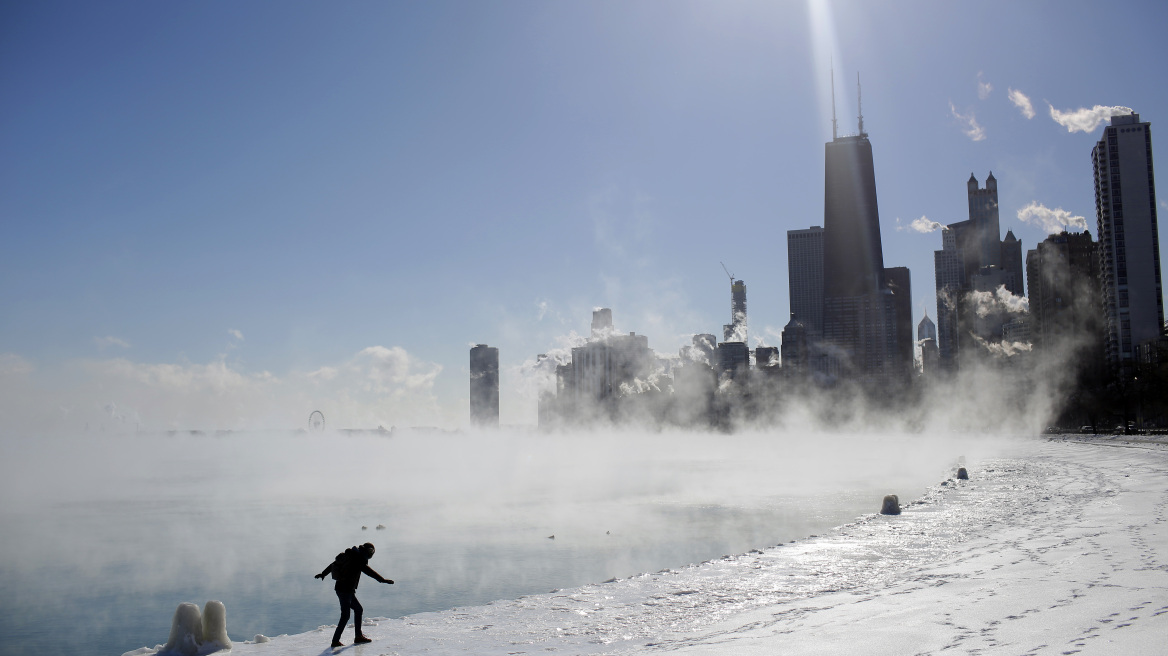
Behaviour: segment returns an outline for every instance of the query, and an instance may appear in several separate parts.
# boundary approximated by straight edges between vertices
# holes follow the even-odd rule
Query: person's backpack
[[[360,560],[359,547],[353,546],[337,555],[332,566],[331,575],[334,580],[347,580],[351,577],[354,570],[360,567],[359,558]]]

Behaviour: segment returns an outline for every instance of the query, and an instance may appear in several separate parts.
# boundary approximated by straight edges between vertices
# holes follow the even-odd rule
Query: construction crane
[[[734,275],[730,272],[729,272],[727,268],[723,262],[720,262],[724,270],[727,274],[729,277],[732,284],[733,284],[734,280]]]

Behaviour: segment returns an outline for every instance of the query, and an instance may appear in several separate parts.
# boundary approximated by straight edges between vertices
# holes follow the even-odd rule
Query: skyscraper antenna
[[[833,142],[838,136],[838,126],[836,116],[835,98],[834,89],[834,63],[832,57],[831,64],[831,85],[832,107]]]
[[[862,104],[862,90],[860,82],[860,76],[858,72],[857,73],[858,108],[859,113],[858,116],[858,127],[860,136],[866,136],[863,123]]]

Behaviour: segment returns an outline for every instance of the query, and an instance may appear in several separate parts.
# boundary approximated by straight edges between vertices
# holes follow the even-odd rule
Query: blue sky
[[[672,354],[695,332],[719,332],[729,313],[729,285],[719,261],[748,283],[750,341],[774,344],[788,317],[785,231],[822,223],[824,142],[831,139],[829,61],[834,60],[841,131],[855,131],[855,73],[862,75],[865,126],[873,144],[886,266],[910,266],[916,307],[934,316],[932,255],[941,236],[908,228],[918,218],[945,223],[966,219],[965,181],[993,171],[999,182],[1002,223],[1031,249],[1048,231],[1016,214],[1031,203],[1081,216],[1095,233],[1090,153],[1100,128],[1070,131],[1050,113],[1125,105],[1152,123],[1155,155],[1168,117],[1163,3],[987,2],[818,2],[807,2],[9,3],[0,6],[0,382],[2,418],[21,429],[301,426],[317,407],[343,425],[464,424],[468,346],[481,341],[501,348],[504,423],[532,423],[535,405],[521,364],[587,330],[592,307],[611,306],[618,329],[648,335],[653,349]],[[1032,119],[1009,97],[1030,99]]]

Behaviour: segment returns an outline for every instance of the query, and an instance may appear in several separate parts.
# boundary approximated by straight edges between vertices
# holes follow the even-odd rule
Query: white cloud
[[[125,358],[104,358],[64,362],[36,374],[43,384],[30,386],[26,377],[34,367],[16,354],[0,354],[0,413],[13,429],[38,434],[108,430],[122,430],[296,428],[304,426],[311,411],[320,410],[329,417],[329,426],[363,428],[421,425],[456,426],[465,420],[465,409],[440,407],[434,384],[443,369],[439,364],[422,361],[399,347],[370,346],[343,362],[276,375],[267,371],[253,372],[222,356],[206,363],[176,362],[135,362]]]
[[[986,133],[984,127],[977,123],[974,113],[971,111],[967,114],[959,113],[953,103],[949,102],[952,115],[961,123],[961,128],[965,135],[973,141],[980,141],[986,139]]]
[[[20,356],[12,353],[0,353],[0,377],[5,376],[21,376],[29,374],[33,371],[33,366],[26,360]]]
[[[1100,124],[1117,115],[1132,114],[1133,110],[1127,107],[1119,106],[1108,106],[1096,105],[1091,109],[1083,108],[1075,110],[1061,111],[1056,109],[1048,103],[1051,118],[1056,122],[1067,128],[1068,132],[1092,132],[1098,128]]]
[[[927,234],[944,228],[944,225],[938,222],[930,220],[924,215],[912,221],[908,226],[900,226],[898,217],[896,230],[900,231],[907,230],[912,230],[923,234]]]
[[[411,356],[401,347],[392,347],[374,346],[363,349],[348,363],[347,368],[365,380],[365,390],[383,394],[395,394],[403,390],[429,390],[433,388],[434,380],[443,368],[439,365],[423,363]]]
[[[130,348],[130,344],[126,341],[113,336],[107,336],[103,337],[94,337],[94,343],[98,346],[99,350],[103,350],[108,347],[113,346],[117,346],[123,348]]]
[[[983,73],[979,71],[978,76],[978,95],[979,99],[984,100],[988,98],[993,88],[992,84],[984,80]]]
[[[1081,231],[1087,229],[1087,220],[1082,216],[1073,215],[1068,211],[1059,208],[1051,209],[1035,201],[1033,201],[1017,212],[1017,218],[1024,222],[1041,228],[1047,232],[1053,234],[1061,232],[1067,228],[1075,228]]]
[[[244,339],[242,332],[236,329],[228,329],[227,333],[231,336],[235,338],[236,340],[243,341]]]
[[[1008,98],[1021,112],[1025,118],[1030,119],[1035,117],[1036,113],[1029,97],[1019,90],[1008,88]]]

